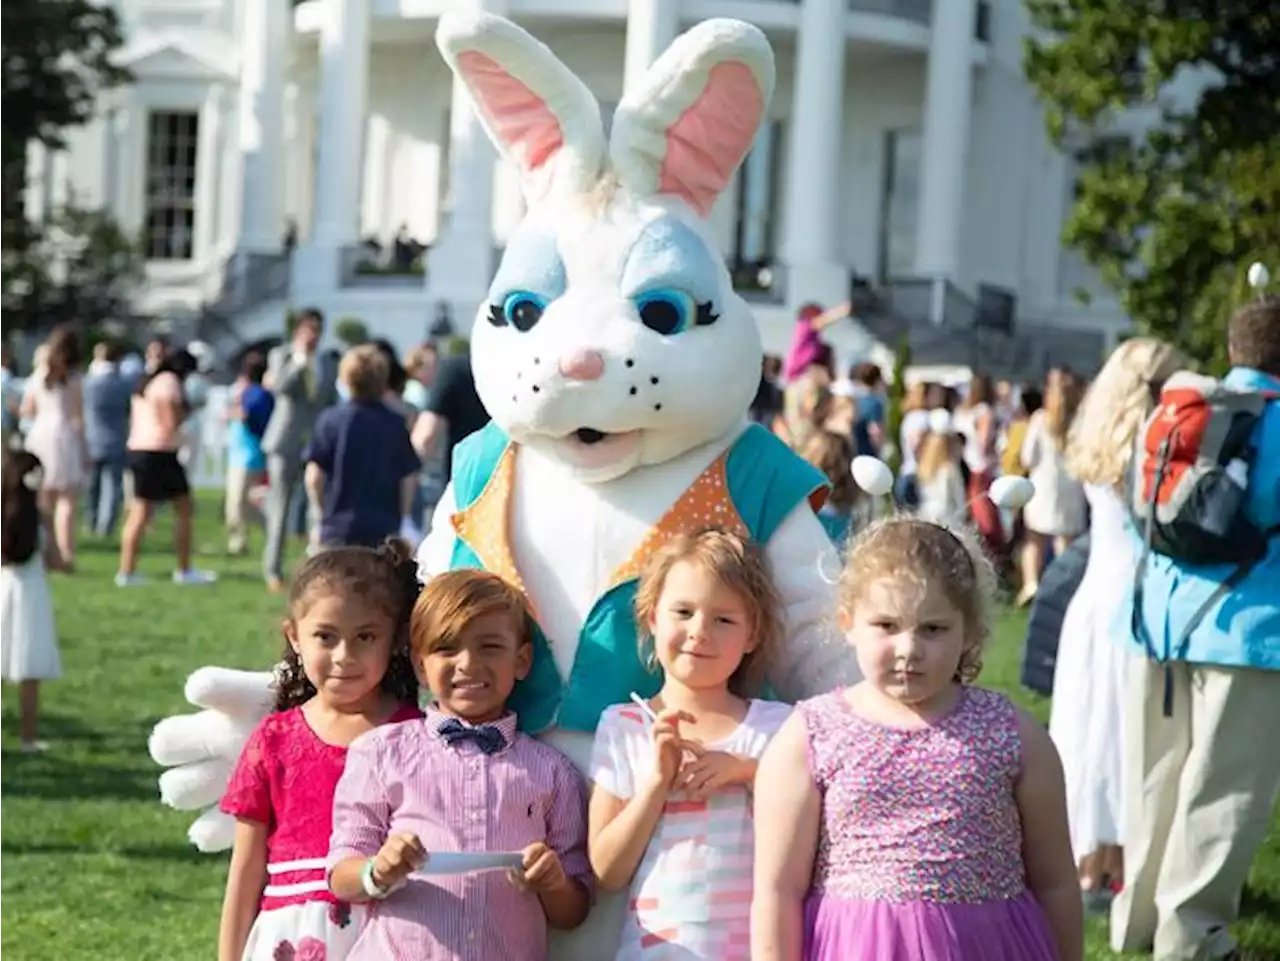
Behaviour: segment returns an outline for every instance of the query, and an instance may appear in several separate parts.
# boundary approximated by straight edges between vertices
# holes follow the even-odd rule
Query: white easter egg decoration
[[[1250,287],[1256,290],[1260,290],[1266,287],[1270,279],[1269,272],[1266,266],[1260,262],[1255,262],[1249,268],[1247,275],[1247,279]]]
[[[936,408],[928,412],[928,428],[930,432],[940,434],[949,433],[952,428],[952,417],[949,411],[944,408]]]
[[[854,458],[851,465],[852,476],[859,487],[872,496],[882,496],[888,493],[893,485],[893,475],[890,469],[883,461],[868,455],[861,455]]]
[[[995,505],[1003,509],[1012,510],[1021,509],[1031,498],[1034,494],[1035,488],[1031,481],[1025,478],[1014,476],[1004,476],[994,480],[989,489],[989,496]]]

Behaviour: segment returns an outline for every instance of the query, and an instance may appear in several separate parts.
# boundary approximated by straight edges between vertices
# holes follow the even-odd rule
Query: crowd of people
[[[202,585],[216,582],[217,572],[193,567],[193,498],[189,473],[200,450],[200,417],[226,420],[225,523],[228,555],[245,553],[252,529],[262,530],[264,582],[271,591],[283,591],[287,541],[294,532],[300,554],[340,543],[379,544],[390,536],[420,529],[447,481],[448,449],[488,420],[475,394],[467,357],[441,357],[435,344],[422,344],[401,360],[387,341],[356,347],[340,357],[320,349],[324,319],[317,310],[300,312],[288,341],[265,355],[252,350],[242,357],[224,408],[208,405],[208,369],[191,349],[174,349],[163,336],[151,339],[142,358],[126,354],[122,344],[108,340],[94,345],[90,362],[84,365],[80,334],[71,326],[57,326],[36,350],[31,372],[16,391],[7,346],[4,359],[4,452],[20,448],[32,457],[13,463],[12,484],[33,486],[40,533],[34,565],[25,566],[25,595],[13,609],[43,611],[50,607],[44,571],[75,576],[77,532],[82,528],[100,537],[120,536],[116,586],[130,587],[147,581],[137,570],[145,533],[160,509],[172,512],[175,585]],[[61,675],[52,619],[41,614],[12,636],[21,637],[4,676],[23,682],[22,749],[40,751],[47,746],[36,737],[39,683]]]
[[[858,362],[842,375],[836,371],[834,351],[814,333],[849,312],[847,304],[830,312],[807,306],[798,314],[797,335],[787,358],[768,357],[752,414],[830,478],[834,491],[820,515],[837,541],[867,520],[873,502],[852,483],[851,466],[854,456],[896,457],[899,464],[895,494],[896,505],[937,523],[972,523],[1000,573],[1018,584],[1017,601],[1022,607],[1034,601],[1046,563],[1089,528],[1084,483],[1067,465],[1068,433],[1088,383],[1067,367],[1049,369],[1042,384],[1016,384],[977,372],[963,385],[913,380],[906,385],[897,435],[889,436],[887,384],[883,370],[871,362]],[[1035,496],[1019,512],[1003,514],[986,495],[994,481],[1003,474],[1030,478]]]
[[[219,938],[219,958],[546,957],[546,931],[580,926],[599,891],[629,891],[620,944],[606,956],[787,959],[962,958],[1080,961],[1085,907],[1110,908],[1116,948],[1151,947],[1162,960],[1233,956],[1229,925],[1280,786],[1280,761],[1248,749],[1248,731],[1280,722],[1280,545],[1280,302],[1265,300],[1241,310],[1231,325],[1229,391],[1261,397],[1243,447],[1242,517],[1263,535],[1261,553],[1238,566],[1191,564],[1133,526],[1134,485],[1164,483],[1143,466],[1153,410],[1177,411],[1172,387],[1189,360],[1151,337],[1123,342],[1091,382],[1058,368],[1041,385],[995,383],[977,371],[965,386],[909,383],[895,434],[882,370],[862,362],[840,377],[819,335],[832,313],[806,309],[789,357],[768,359],[751,414],[827,477],[830,492],[817,514],[843,557],[832,627],[848,642],[865,680],[792,707],[764,696],[758,669],[779,632],[778,586],[757,544],[716,526],[672,539],[644,565],[634,607],[647,662],[664,677],[658,695],[609,707],[599,721],[586,782],[557,750],[518,731],[507,701],[533,659],[534,613],[519,587],[485,570],[452,570],[419,588],[403,539],[420,540],[459,442],[486,422],[466,359],[423,344],[401,362],[385,343],[325,354],[320,313],[303,312],[285,345],[245,356],[222,415],[228,420],[227,550],[242,553],[261,513],[266,586],[288,594],[288,646],[277,672],[276,709],[251,736],[220,806],[238,821]],[[14,413],[29,420],[20,456],[5,440],[5,679],[21,681],[23,749],[36,750],[36,690],[60,670],[40,555],[51,570],[74,571],[75,508],[83,487],[90,527],[108,533],[125,500],[118,585],[133,585],[142,535],[159,504],[174,509],[177,583],[212,580],[191,567],[191,495],[181,455],[194,361],[189,352],[160,352],[130,381],[107,344],[82,378],[74,333],[53,333]],[[1002,695],[976,687],[1000,579],[1020,603],[1066,608],[1055,631],[1027,643],[1051,647],[1053,715],[1048,731]],[[851,464],[862,454],[899,462],[892,511],[857,485]],[[505,852],[508,874],[430,875],[437,852]],[[1029,476],[1035,495],[1016,512],[999,508],[988,494],[1000,475]],[[1064,588],[1044,572],[1083,548],[1083,575]],[[287,581],[283,556],[291,531],[305,537],[308,557]],[[115,410],[109,441],[96,426]]]

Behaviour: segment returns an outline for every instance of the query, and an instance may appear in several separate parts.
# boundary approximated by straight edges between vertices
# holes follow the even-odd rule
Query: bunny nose
[[[559,363],[559,369],[562,375],[569,379],[583,381],[593,381],[600,378],[604,370],[604,360],[600,352],[593,350],[579,349],[562,356]]]

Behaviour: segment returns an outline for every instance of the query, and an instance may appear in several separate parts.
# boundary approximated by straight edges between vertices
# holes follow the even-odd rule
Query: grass
[[[223,559],[215,503],[201,504],[197,538],[205,564],[223,575],[217,586],[178,588],[166,582],[172,562],[166,524],[148,539],[154,553],[144,557],[142,571],[155,576],[155,584],[121,591],[111,583],[117,557],[112,543],[85,541],[75,577],[52,577],[65,676],[43,690],[42,736],[55,743],[49,755],[28,756],[18,753],[16,690],[6,687],[3,697],[0,851],[7,869],[0,882],[0,949],[10,961],[87,958],[103,961],[170,961],[213,958],[227,859],[196,853],[184,836],[193,815],[169,810],[158,802],[155,768],[146,754],[145,739],[157,719],[189,709],[181,694],[189,671],[204,664],[263,669],[278,656],[281,601],[262,590],[257,558]],[[1261,957],[1280,957],[1280,823],[1278,819],[1254,867],[1236,935]],[[1049,705],[1018,687],[1018,655],[1023,626],[1020,614],[1003,616],[982,683],[1008,691],[1043,719]],[[1090,961],[1118,958],[1106,949],[1104,923],[1090,921]]]

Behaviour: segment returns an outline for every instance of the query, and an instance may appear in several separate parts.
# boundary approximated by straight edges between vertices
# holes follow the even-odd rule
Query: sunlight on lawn
[[[4,861],[0,950],[9,961],[45,961],[56,958],[94,958],[103,961],[167,961],[214,958],[226,859],[198,854],[184,837],[192,815],[166,810],[158,801],[156,774],[144,748],[148,733],[158,718],[188,709],[181,691],[188,672],[206,663],[263,670],[279,657],[282,601],[263,590],[257,557],[224,559],[214,500],[203,501],[197,540],[203,566],[219,571],[223,580],[213,587],[177,587],[167,581],[172,564],[167,526],[151,535],[141,568],[155,583],[125,590],[114,588],[115,546],[85,541],[75,577],[53,577],[65,677],[43,689],[42,737],[54,742],[49,755],[28,758],[17,751],[15,690],[6,687],[3,698],[2,847]],[[1238,933],[1262,957],[1280,957],[1280,819],[1255,867]],[[981,682],[1010,692],[1040,717],[1047,718],[1048,703],[1025,694],[1018,686],[1018,660],[1023,618],[1011,612],[1002,616]],[[1090,959],[1109,959],[1102,921],[1091,921]]]

